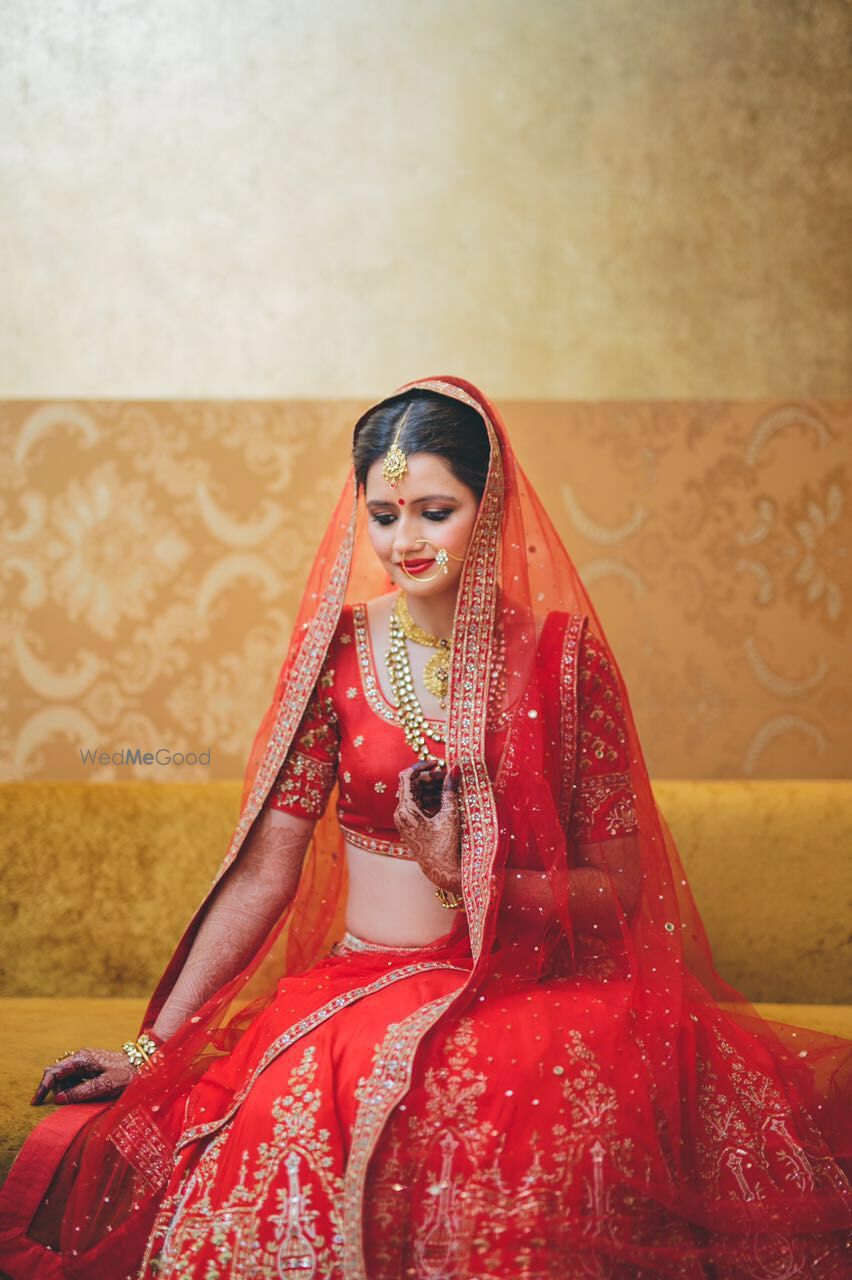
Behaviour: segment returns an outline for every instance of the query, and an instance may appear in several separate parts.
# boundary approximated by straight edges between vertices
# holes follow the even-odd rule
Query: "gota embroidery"
[[[326,660],[299,726],[293,744],[272,788],[268,803],[273,808],[310,818],[319,818],[324,811],[336,780],[339,763],[339,724],[332,693],[335,671]]]
[[[410,852],[400,843],[378,837],[365,835],[341,822],[340,829],[345,838],[355,846],[370,852],[407,860],[416,861],[416,856]]]
[[[344,1202],[345,1274],[348,1280],[367,1280],[362,1236],[364,1192],[368,1164],[379,1137],[393,1108],[409,1088],[413,1057],[421,1038],[449,1007],[459,993],[455,992],[431,1001],[416,1010],[401,1022],[389,1024],[385,1039],[377,1046],[371,1076],[361,1078],[356,1090],[359,1107],[355,1122],[345,1176]]]
[[[530,1259],[508,1258],[500,1239],[510,1222],[521,1234],[526,1222],[534,1222],[540,1236],[547,1222],[554,1241],[582,1201],[588,1238],[615,1239],[623,1183],[637,1178],[632,1139],[624,1135],[617,1091],[606,1081],[594,1052],[579,1030],[569,1031],[561,1063],[548,1069],[552,1085],[534,1084],[535,1075],[524,1076],[525,1093],[518,1096],[519,1121],[535,1092],[546,1088],[553,1097],[546,1116],[560,1116],[543,1144],[537,1128],[519,1123],[508,1129],[493,1124],[494,1079],[480,1069],[483,1058],[474,1018],[464,1015],[446,1039],[436,1065],[425,1071],[424,1104],[401,1128],[401,1136],[386,1164],[372,1204],[386,1251],[382,1260],[389,1273],[398,1262],[397,1250],[410,1248],[417,1268],[409,1274],[453,1280],[471,1276],[540,1275]],[[404,1224],[412,1242],[400,1239],[396,1188],[403,1184],[412,1162],[418,1171],[408,1187],[415,1194],[411,1215]],[[627,1231],[637,1212],[634,1203],[620,1214]],[[520,1145],[529,1146],[526,1167],[517,1168],[516,1156]]]
[[[638,829],[635,794],[631,785],[629,751],[623,705],[615,671],[602,641],[587,629],[584,633],[576,679],[576,702],[577,752],[573,802],[569,828],[574,839],[579,842],[600,840],[628,834]],[[563,703],[573,706],[573,699],[565,698]]]
[[[301,1276],[308,1280],[329,1280],[340,1275],[342,1260],[342,1226],[340,1214],[343,1179],[333,1168],[335,1161],[328,1130],[317,1124],[323,1098],[316,1084],[316,1046],[309,1045],[289,1076],[289,1091],[272,1103],[272,1140],[242,1153],[238,1180],[221,1207],[211,1208],[224,1133],[211,1143],[179,1198],[158,1221],[157,1235],[163,1235],[159,1256],[153,1251],[154,1265],[161,1280],[187,1274],[189,1264],[207,1246],[214,1245],[219,1268],[209,1264],[204,1274],[210,1278],[227,1275],[236,1278]],[[320,1220],[327,1210],[330,1222],[330,1237],[320,1232]],[[264,1240],[272,1226],[272,1238]]]
[[[437,961],[420,961],[390,970],[367,985],[339,995],[294,1024],[276,1038],[266,1050],[251,1077],[236,1096],[226,1114],[214,1121],[189,1128],[184,1131],[175,1148],[177,1152],[190,1143],[209,1135],[228,1121],[240,1107],[260,1074],[283,1052],[299,1039],[323,1023],[341,1009],[394,983],[413,975],[437,969],[467,971],[452,963]]]

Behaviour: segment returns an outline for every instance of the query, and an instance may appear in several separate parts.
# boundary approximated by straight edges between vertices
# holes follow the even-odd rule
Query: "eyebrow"
[[[433,501],[444,501],[456,503],[459,500],[451,495],[439,494],[434,494],[419,498],[411,501],[408,505],[415,505],[422,504]],[[368,508],[383,506],[395,506],[396,504],[389,500],[380,500],[374,499],[368,501],[366,504]]]

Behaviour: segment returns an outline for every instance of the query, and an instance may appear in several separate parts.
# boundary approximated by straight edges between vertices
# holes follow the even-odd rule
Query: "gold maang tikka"
[[[382,469],[382,476],[391,488],[394,488],[407,472],[407,458],[405,453],[399,446],[398,442],[404,425],[413,406],[413,402],[408,405],[398,426],[391,444],[384,458]]]

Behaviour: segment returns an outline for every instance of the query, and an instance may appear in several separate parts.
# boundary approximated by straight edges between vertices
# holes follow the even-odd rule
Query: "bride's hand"
[[[461,772],[457,764],[445,774],[439,792],[437,786],[440,775],[433,762],[422,761],[401,771],[397,805],[394,814],[394,822],[404,844],[415,856],[425,874],[436,886],[457,894],[461,893],[460,821],[459,792]]]
[[[56,1103],[102,1100],[117,1097],[137,1074],[124,1051],[83,1048],[64,1056],[44,1071],[41,1081],[31,1101],[31,1105],[40,1105],[52,1090]]]

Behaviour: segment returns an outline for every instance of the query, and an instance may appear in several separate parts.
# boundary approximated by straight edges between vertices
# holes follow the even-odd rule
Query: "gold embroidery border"
[[[363,1208],[367,1169],[378,1138],[392,1109],[410,1087],[414,1056],[424,1033],[440,1019],[467,984],[463,982],[458,991],[437,998],[416,1009],[399,1023],[390,1024],[385,1037],[378,1047],[370,1076],[360,1082],[362,1094],[352,1131],[352,1138],[344,1178],[343,1207],[344,1273],[348,1280],[367,1280],[363,1242]]]
[[[496,851],[498,833],[496,807],[485,761],[485,738],[494,651],[501,526],[504,502],[504,481],[502,449],[495,427],[482,405],[461,388],[441,380],[430,380],[407,385],[404,390],[420,387],[454,397],[477,410],[485,423],[490,445],[489,466],[479,511],[461,578],[456,606],[456,618],[465,619],[460,638],[454,633],[449,688],[449,708],[447,728],[447,758],[459,762],[463,777],[462,872],[464,897],[475,961],[479,957],[488,905],[492,865]]]
[[[330,576],[328,587],[322,594],[320,606],[310,622],[287,682],[287,697],[283,701],[244,810],[217,879],[236,857],[252,823],[259,813],[285,759],[319,676],[340,616],[350,572],[357,517],[357,495],[353,475],[352,486],[352,506],[348,528]]]
[[[173,1159],[173,1148],[152,1115],[148,1107],[139,1106],[128,1112],[108,1135],[108,1139],[117,1149],[130,1166],[135,1169],[150,1191],[155,1192],[167,1182]]]
[[[572,613],[569,617],[564,632],[560,660],[560,743],[561,753],[559,815],[562,828],[567,830],[572,810],[574,794],[577,784],[575,778],[577,747],[577,718],[579,657],[582,640],[588,621],[587,615]]]
[[[438,969],[468,973],[467,967],[435,960],[414,962],[385,973],[371,983],[341,994],[293,1024],[268,1046],[250,1079],[235,1096],[229,1109],[222,1117],[184,1130],[175,1147],[175,1156],[190,1143],[210,1136],[233,1118],[262,1072],[283,1052],[344,1008],[383,989],[392,984],[411,976]]]
[[[340,829],[345,838],[356,847],[375,854],[404,860],[417,861],[416,855],[408,851],[403,844],[378,837],[364,834],[340,821]]]

